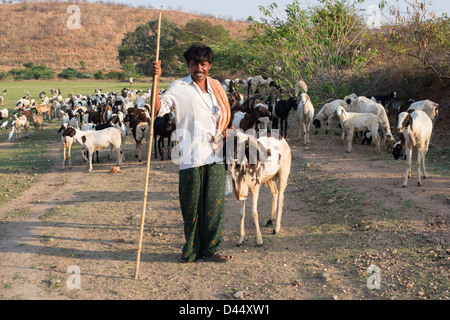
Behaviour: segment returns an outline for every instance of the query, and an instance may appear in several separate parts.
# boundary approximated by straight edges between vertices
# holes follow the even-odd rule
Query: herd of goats
[[[382,96],[358,96],[354,94],[324,104],[317,113],[308,94],[308,87],[304,81],[298,81],[295,85],[295,93],[287,99],[282,99],[281,90],[272,79],[257,76],[243,80],[224,80],[222,84],[229,97],[232,117],[229,126],[244,150],[238,162],[236,157],[227,168],[228,178],[241,209],[241,220],[245,215],[245,201],[251,191],[258,246],[263,244],[257,221],[257,202],[260,186],[266,182],[272,194],[272,211],[268,226],[276,219],[275,234],[280,230],[284,193],[291,167],[291,151],[287,141],[287,122],[289,114],[294,110],[298,123],[298,138],[306,145],[310,144],[310,128],[313,124],[317,132],[323,126],[327,134],[333,119],[339,120],[342,145],[346,136],[346,151],[350,153],[357,134],[361,134],[362,143],[374,144],[376,152],[380,153],[380,145],[384,145],[387,151],[392,150],[395,159],[403,158],[407,160],[403,187],[407,186],[408,179],[411,175],[412,150],[417,149],[417,165],[418,185],[426,178],[425,157],[429,144],[434,122],[438,114],[438,104],[431,101],[398,100],[395,92]],[[123,145],[127,132],[131,130],[136,146],[135,156],[141,161],[141,148],[144,140],[149,141],[151,108],[149,103],[152,90],[145,91],[125,88],[120,91],[104,93],[96,88],[93,95],[69,94],[67,98],[63,98],[61,91],[52,89],[49,97],[44,91],[39,94],[38,100],[32,99],[28,94],[16,102],[10,118],[8,109],[0,109],[0,129],[11,127],[8,139],[20,140],[21,132],[25,131],[27,139],[31,121],[35,129],[36,138],[43,134],[44,119],[59,118],[63,149],[63,170],[67,162],[71,167],[71,147],[76,142],[83,146],[82,154],[91,172],[93,156],[101,150],[110,146],[116,152],[116,166],[110,169],[119,168],[124,158]],[[176,141],[175,112],[154,119],[155,158],[164,159],[164,140],[168,140],[167,157],[171,159],[172,149]],[[245,233],[241,222],[241,234],[239,245],[243,243]],[[0,106],[4,107],[4,97],[7,93],[5,88],[0,99]],[[250,159],[248,150],[256,150],[257,156]],[[398,141],[394,137],[390,128],[397,130]],[[390,119],[394,118],[395,125],[391,127]]]

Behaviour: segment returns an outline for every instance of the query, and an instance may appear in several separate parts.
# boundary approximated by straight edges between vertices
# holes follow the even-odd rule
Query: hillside
[[[72,15],[66,11],[70,3],[64,2],[49,2],[28,2],[8,4],[1,4],[0,29],[0,71],[8,71],[13,68],[22,67],[23,63],[31,61],[37,64],[43,64],[58,72],[68,67],[80,68],[80,59],[86,63],[86,72],[95,72],[100,69],[105,71],[121,69],[117,56],[117,50],[125,33],[135,30],[138,25],[157,19],[160,11],[163,17],[181,26],[190,20],[200,18],[209,20],[212,24],[221,24],[233,35],[237,35],[240,30],[245,30],[248,25],[244,22],[228,21],[176,11],[141,9],[119,4],[77,3],[81,10],[81,29],[68,29],[66,20]]]

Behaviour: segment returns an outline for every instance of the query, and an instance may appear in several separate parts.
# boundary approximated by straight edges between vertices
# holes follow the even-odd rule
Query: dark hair
[[[190,65],[189,64],[192,59],[196,63],[201,63],[207,61],[208,61],[211,65],[214,59],[214,53],[210,47],[203,45],[194,44],[183,54],[186,64]]]

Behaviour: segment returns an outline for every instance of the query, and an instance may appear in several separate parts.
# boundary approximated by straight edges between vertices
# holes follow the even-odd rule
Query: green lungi
[[[185,244],[182,250],[182,258],[190,262],[205,256],[208,257],[219,251],[219,247],[223,240],[224,230],[225,200],[225,180],[226,172],[224,163],[216,164],[187,169],[179,171],[179,196],[181,209],[184,222]]]

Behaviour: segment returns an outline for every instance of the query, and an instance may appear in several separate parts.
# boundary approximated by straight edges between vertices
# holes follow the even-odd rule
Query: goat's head
[[[357,98],[357,95],[354,93],[353,93],[349,95],[344,98],[343,100],[349,105]]]
[[[313,121],[313,125],[314,125],[316,129],[320,129],[321,127],[321,121],[318,119],[314,119]]]
[[[400,140],[395,143],[393,147],[393,151],[392,153],[395,159],[397,160],[401,157],[405,155],[405,139],[403,133],[400,133]]]

